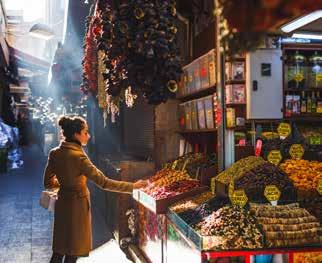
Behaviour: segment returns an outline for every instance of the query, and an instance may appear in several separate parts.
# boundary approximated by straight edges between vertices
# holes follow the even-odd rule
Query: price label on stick
[[[302,145],[300,144],[294,144],[292,145],[291,146],[289,152],[293,160],[294,159],[302,159],[302,158],[304,154],[304,149]]]
[[[310,136],[310,144],[313,145],[320,145],[321,143],[321,137],[315,136],[317,137],[312,136],[311,138]]]
[[[243,207],[247,204],[248,200],[247,195],[246,195],[244,190],[238,190],[234,191],[230,199],[231,199],[231,201],[233,205],[237,205],[241,207]]]
[[[276,166],[281,162],[282,158],[281,152],[278,150],[273,150],[271,151],[270,151],[267,157],[268,161],[271,163],[276,165]]]
[[[286,123],[280,123],[277,129],[278,132],[281,139],[284,139],[289,136],[291,132],[291,128],[290,124]]]
[[[321,178],[318,182],[318,185],[317,190],[321,196],[322,194],[322,180]]]
[[[264,195],[268,201],[272,202],[274,201],[278,201],[280,198],[281,193],[279,189],[274,185],[268,185],[266,187],[265,186]]]

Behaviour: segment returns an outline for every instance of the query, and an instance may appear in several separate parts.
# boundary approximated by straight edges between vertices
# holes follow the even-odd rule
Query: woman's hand
[[[138,189],[146,187],[148,185],[148,181],[146,180],[139,180],[133,183],[133,187],[134,189]]]

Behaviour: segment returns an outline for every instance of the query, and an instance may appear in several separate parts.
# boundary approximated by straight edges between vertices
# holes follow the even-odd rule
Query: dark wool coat
[[[100,187],[106,190],[117,192],[132,193],[133,187],[133,183],[112,180],[104,176],[102,172],[94,166],[85,153],[79,144],[71,142],[62,142],[60,146],[50,151],[46,168],[44,174],[44,186],[46,189],[59,187],[58,198],[55,205],[53,237],[53,251],[63,255],[73,255],[78,256],[87,255],[92,248],[92,239],[90,199],[90,194],[87,187],[87,178],[93,181]]]

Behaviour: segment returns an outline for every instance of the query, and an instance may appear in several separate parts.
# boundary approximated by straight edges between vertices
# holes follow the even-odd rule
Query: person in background
[[[58,199],[55,205],[53,238],[53,242],[52,246],[53,252],[50,263],[68,263],[76,262],[78,257],[88,256],[92,246],[91,212],[90,195],[86,182],[88,178],[104,190],[131,194],[134,189],[146,186],[148,182],[140,180],[134,183],[121,181],[116,181],[108,178],[89,160],[82,147],[86,145],[90,137],[86,121],[80,117],[72,117],[64,116],[59,119],[58,124],[62,129],[65,140],[61,142],[60,146],[51,150],[49,154],[47,163],[44,174],[44,188],[59,188],[58,195]]]

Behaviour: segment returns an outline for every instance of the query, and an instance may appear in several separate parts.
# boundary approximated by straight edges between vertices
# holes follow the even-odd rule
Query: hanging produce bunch
[[[178,49],[176,45],[176,9],[174,0],[159,1],[155,0],[130,0],[116,6],[111,6],[107,0],[101,0],[97,3],[93,17],[89,17],[88,32],[86,38],[84,64],[84,90],[95,94],[100,88],[100,83],[95,90],[94,81],[95,59],[91,52],[96,53],[96,66],[102,60],[102,66],[98,67],[98,73],[102,75],[104,88],[106,94],[107,108],[118,107],[121,101],[125,101],[128,107],[132,106],[137,95],[143,94],[149,104],[159,104],[174,96],[177,89],[177,85],[182,72]],[[93,40],[96,44],[92,50]]]

